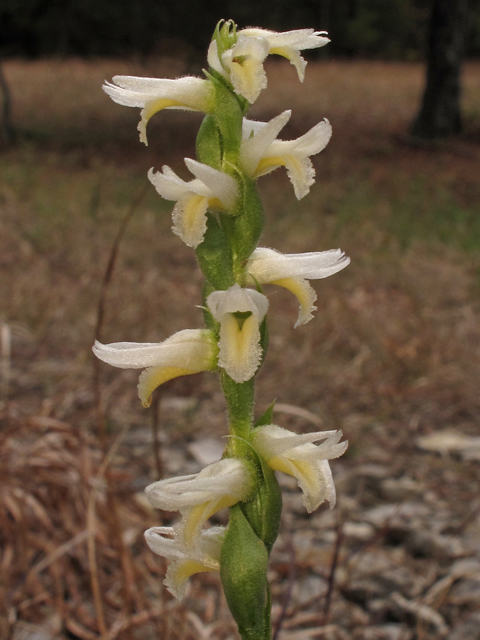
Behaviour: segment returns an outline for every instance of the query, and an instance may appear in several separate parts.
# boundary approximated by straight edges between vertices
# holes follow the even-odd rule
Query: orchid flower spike
[[[231,458],[225,458],[206,467],[197,474],[182,476],[175,478],[158,481],[146,487],[147,498],[154,507],[169,511],[179,510],[184,517],[179,527],[184,544],[190,548],[200,535],[201,528],[207,519],[222,508],[231,506],[248,498],[254,486],[254,481],[251,473],[242,461]]]
[[[325,46],[330,40],[327,36],[327,32],[317,32],[312,29],[306,29],[294,30],[286,32],[278,32],[257,28],[247,28],[239,31],[239,38],[242,36],[257,38],[262,37],[268,44],[268,54],[276,54],[286,58],[295,66],[300,81],[303,82],[305,74],[306,61],[300,55],[301,50],[313,49]]]
[[[337,458],[343,454],[348,446],[348,442],[339,442],[342,436],[342,431],[321,431],[303,435],[299,435],[275,425],[266,425],[255,429],[252,434],[252,443],[258,452],[267,462],[271,468],[295,477],[303,493],[303,503],[308,512],[313,512],[323,501],[328,500],[330,508],[334,507],[336,500],[335,488],[328,460]],[[316,446],[312,443],[323,440],[321,444]]]
[[[326,251],[297,254],[282,254],[270,248],[258,247],[253,253],[246,268],[248,284],[273,284],[281,286],[289,290],[296,296],[300,303],[299,314],[294,327],[305,324],[313,318],[313,313],[316,309],[315,303],[317,296],[315,291],[307,281],[311,279],[321,279],[332,275],[343,269],[350,263],[350,259],[339,249]]]
[[[268,300],[263,294],[251,289],[244,289],[236,284],[225,291],[216,291],[210,294],[207,299],[207,304],[213,316],[220,324],[219,355],[218,366],[223,368],[226,372],[235,382],[240,383],[249,380],[254,375],[260,364],[262,355],[262,348],[260,344],[260,325],[268,310]]]
[[[157,387],[171,379],[181,376],[216,369],[218,350],[214,334],[210,330],[200,329],[198,330],[184,330],[177,333],[160,343],[131,343],[127,342],[113,343],[105,345],[96,340],[93,349],[94,354],[101,360],[113,366],[126,369],[145,369],[140,376],[138,387],[138,393],[144,407],[150,406],[152,393]]]
[[[238,187],[234,178],[227,174],[192,159],[186,158],[185,163],[196,179],[187,182],[183,181],[168,166],[164,166],[161,172],[154,173],[153,169],[149,170],[148,177],[160,195],[165,199],[177,201],[172,213],[173,223],[173,232],[177,235],[189,246],[195,248],[202,242],[207,226],[207,220],[206,213],[209,208],[225,212],[233,208],[238,195]]]
[[[113,83],[107,82],[103,85],[104,91],[111,97],[113,101],[121,105],[142,108],[140,122],[138,126],[141,142],[148,146],[146,131],[147,123],[154,114],[163,109],[178,109],[198,111],[208,113],[213,110],[214,102],[214,89],[210,81],[190,76],[174,79],[167,79],[127,76],[114,76]]]
[[[145,539],[150,549],[155,553],[171,561],[168,568],[164,582],[171,594],[180,601],[183,597],[188,579],[194,574],[207,571],[220,571],[220,553],[225,531],[225,527],[214,527],[202,531],[192,548],[185,547],[178,538],[174,527],[152,527],[145,532]]]
[[[286,141],[275,139],[290,118],[292,112],[287,110],[267,123],[252,121],[243,119],[243,141],[241,145],[240,160],[241,166],[247,175],[254,179],[267,174],[281,166],[285,166],[290,180],[293,185],[296,197],[300,199],[309,193],[310,187],[314,184],[315,172],[310,156],[317,154],[325,148],[331,138],[332,130],[330,123],[326,119],[316,125],[302,136],[295,140]]]

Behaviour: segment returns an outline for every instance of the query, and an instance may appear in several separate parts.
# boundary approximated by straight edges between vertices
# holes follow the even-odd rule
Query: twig
[[[295,559],[295,549],[291,537],[289,537],[287,545],[290,554],[290,558],[287,582],[287,586],[283,600],[281,610],[278,618],[275,624],[272,640],[277,640],[279,634],[281,630],[291,598],[293,584],[295,577],[296,564]]]
[[[335,545],[328,581],[328,585],[323,612],[323,625],[327,625],[329,619],[332,596],[335,588],[335,576],[338,563],[339,554],[344,535],[343,532],[343,522],[337,522],[337,533]]]
[[[88,557],[90,572],[91,584],[98,627],[102,638],[107,632],[100,588],[98,577],[95,548],[96,519],[95,518],[96,487],[101,479],[105,474],[110,463],[120,443],[129,429],[129,425],[127,424],[116,439],[104,459],[99,469],[89,498],[87,512],[88,548]]]
[[[7,144],[12,143],[15,138],[15,133],[11,119],[11,94],[1,66],[0,67],[0,87],[3,95],[2,116],[2,126]]]
[[[160,395],[157,394],[152,404],[152,423],[151,421],[152,429],[153,451],[157,479],[163,479],[163,466],[161,454],[161,444],[159,438],[159,428],[160,406],[160,402],[161,400]]]
[[[111,248],[107,265],[102,281],[97,311],[97,318],[95,330],[95,340],[102,340],[107,292],[113,276],[118,256],[121,241],[132,217],[145,196],[149,187],[148,182],[143,187],[130,206],[122,220]],[[113,489],[113,483],[109,472],[106,464],[105,473],[108,488],[107,497],[113,533],[121,561],[121,565],[124,582],[125,598],[130,609],[133,601],[132,588],[134,582],[132,566],[125,547],[121,533],[117,507]],[[105,417],[102,410],[100,362],[97,358],[93,358],[93,378],[97,428],[98,435],[103,452],[106,452],[106,432]],[[96,569],[94,550],[94,540],[89,529],[89,559],[91,570],[92,590],[94,595],[95,605],[100,632],[104,635],[106,630]],[[89,502],[88,520],[90,524],[94,523],[95,513],[91,511]],[[105,459],[109,459],[110,453]]]
[[[150,185],[146,183],[139,194],[132,202],[118,229],[117,234],[112,245],[107,265],[102,281],[97,311],[97,317],[94,336],[96,340],[102,341],[102,337],[105,314],[105,307],[108,288],[112,279],[118,255],[120,244],[129,222],[145,196]],[[105,450],[105,440],[106,434],[105,421],[101,407],[100,372],[100,362],[97,358],[93,358],[94,378],[94,390],[97,424],[97,429],[104,452]]]
[[[11,331],[9,326],[7,323],[3,323],[0,327],[0,341],[1,383],[1,397],[6,402],[8,401],[10,377],[11,371]]]

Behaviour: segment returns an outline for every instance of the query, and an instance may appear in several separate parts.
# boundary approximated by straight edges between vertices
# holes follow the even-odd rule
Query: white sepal
[[[348,442],[338,442],[342,436],[342,431],[317,432],[303,435],[299,435],[275,425],[266,425],[255,429],[252,434],[252,443],[259,453],[273,469],[294,476],[303,492],[303,504],[310,513],[327,499],[331,508],[335,507],[336,493],[328,460],[337,458],[343,454],[348,446]],[[312,444],[322,440],[321,444],[316,445]]]
[[[321,279],[333,275],[347,266],[351,261],[340,249],[321,252],[315,252],[296,254],[282,254],[270,248],[259,247],[254,250],[246,269],[248,284],[276,284],[290,290],[296,296],[300,303],[299,315],[295,327],[306,323],[313,317],[312,312],[317,309],[314,305],[316,299],[316,293],[306,280]]]
[[[251,289],[243,289],[237,283],[225,291],[215,291],[207,297],[207,304],[213,316],[220,324],[219,357],[218,363],[235,382],[240,383],[249,380],[255,373],[261,361],[262,353],[260,342],[260,324],[268,311],[268,300],[263,294]],[[243,318],[235,317],[235,313],[249,313],[249,317]]]
[[[231,506],[247,498],[253,488],[253,477],[243,462],[232,458],[225,458],[206,467],[200,473],[155,482],[145,489],[148,499],[154,507],[169,511],[179,510],[183,517],[182,522],[179,526],[185,544],[190,547],[198,537],[202,526],[208,518],[222,508]]]
[[[225,533],[225,527],[214,527],[202,531],[192,548],[187,548],[182,542],[181,538],[173,527],[152,527],[145,532],[145,539],[150,549],[155,553],[170,560],[164,583],[172,595],[179,600],[183,597],[188,579],[195,573],[206,571],[220,571],[220,557],[221,547]]]
[[[138,126],[141,141],[147,145],[146,127],[149,119],[160,110],[167,108],[172,108],[198,111],[209,113],[213,109],[214,101],[214,92],[212,84],[207,80],[190,76],[174,79],[167,79],[127,76],[115,76],[112,83],[106,82],[103,87],[104,91],[111,97],[113,101],[121,105],[142,108],[141,120]]]
[[[156,388],[165,382],[176,377],[215,369],[218,350],[214,335],[210,330],[199,329],[197,330],[184,330],[179,332],[159,343],[132,343],[126,342],[106,344],[95,341],[93,352],[99,359],[113,366],[126,369],[145,369],[140,376],[138,389],[140,398],[144,406],[149,407],[151,400],[151,395]]]
[[[207,225],[206,213],[208,209],[227,211],[233,208],[238,195],[238,187],[234,178],[225,173],[186,157],[185,162],[192,174],[196,176],[194,180],[187,182],[178,177],[172,169],[167,166],[162,167],[162,172],[154,172],[152,167],[149,171],[147,176],[158,192],[164,199],[177,201],[172,213],[173,225],[173,232],[181,238],[188,246],[196,248],[203,240]]]

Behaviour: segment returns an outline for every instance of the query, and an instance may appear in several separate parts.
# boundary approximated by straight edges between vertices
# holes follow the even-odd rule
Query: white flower
[[[155,113],[166,108],[171,108],[198,111],[208,113],[212,111],[214,103],[214,90],[212,85],[209,81],[190,76],[174,79],[167,79],[127,76],[115,76],[112,83],[106,82],[103,87],[104,91],[117,103],[126,106],[142,108],[140,122],[138,126],[141,141],[147,145],[146,127],[149,120]]]
[[[303,493],[303,503],[309,513],[318,507],[323,501],[328,500],[331,508],[336,504],[336,493],[328,460],[336,458],[344,454],[349,442],[338,443],[342,436],[342,431],[335,431],[317,432],[303,435],[299,435],[275,425],[267,425],[254,430],[252,436],[252,442],[260,455],[265,458],[270,467],[295,477]],[[312,443],[323,439],[321,444],[316,446]]]
[[[332,132],[331,124],[326,119],[315,126],[302,136],[295,140],[285,141],[276,139],[278,134],[288,121],[291,115],[291,111],[287,110],[267,123],[243,120],[243,141],[241,146],[240,163],[242,168],[248,176],[255,179],[272,171],[281,166],[285,166],[289,177],[294,187],[296,198],[300,199],[307,195],[314,181],[315,173],[310,157],[322,151],[329,142]]]
[[[299,78],[303,82],[306,63],[299,53],[301,49],[311,49],[323,46],[329,42],[325,32],[316,32],[312,29],[296,30],[282,33],[256,28],[251,28],[238,31],[238,39],[234,45],[219,55],[218,45],[215,39],[211,43],[208,54],[208,61],[210,66],[232,83],[235,92],[241,95],[251,103],[257,99],[262,89],[267,87],[267,79],[263,66],[263,62],[269,54],[275,54],[285,57],[296,67]]]
[[[197,247],[203,240],[207,224],[206,212],[209,208],[222,211],[227,211],[233,207],[238,195],[238,187],[234,178],[227,174],[192,159],[186,158],[185,163],[196,179],[186,182],[179,177],[167,165],[162,168],[163,173],[155,173],[151,168],[148,174],[149,179],[163,198],[170,200],[177,201],[172,213],[173,223],[173,232],[180,237],[190,247]]]
[[[93,349],[94,354],[101,360],[113,366],[126,369],[145,369],[140,376],[138,388],[138,393],[144,407],[148,407],[151,402],[151,395],[157,387],[171,379],[177,377],[215,369],[218,350],[214,335],[211,331],[204,329],[197,330],[184,330],[176,333],[160,343],[131,343],[127,342],[113,343],[105,345],[96,340]]]
[[[191,548],[187,548],[177,536],[174,527],[152,527],[145,532],[145,539],[150,549],[155,553],[171,561],[168,568],[164,582],[171,594],[179,600],[183,597],[188,579],[195,573],[207,571],[220,571],[220,553],[225,531],[225,527],[214,527],[202,531],[199,537]]]
[[[247,498],[253,489],[253,479],[250,472],[242,461],[231,458],[225,458],[206,467],[199,473],[155,482],[145,489],[149,501],[154,507],[169,511],[179,510],[182,514],[183,518],[179,528],[184,545],[191,547],[200,534],[201,528],[207,519],[222,508],[231,506]]]
[[[317,32],[312,29],[306,29],[294,30],[286,32],[277,32],[256,28],[248,28],[239,31],[239,36],[260,37],[267,41],[269,49],[268,54],[276,54],[286,58],[295,66],[300,80],[303,82],[305,73],[306,61],[301,57],[299,51],[304,50],[318,48],[324,46],[330,42],[326,32]]]
[[[248,284],[275,284],[288,289],[297,297],[300,303],[299,315],[294,327],[305,324],[313,318],[314,304],[317,298],[316,293],[308,282],[309,279],[321,279],[334,274],[346,267],[351,261],[340,249],[326,251],[296,254],[282,254],[270,248],[258,247],[253,253],[246,268]]]
[[[223,53],[219,59],[217,42],[213,39],[208,52],[208,61],[211,67],[232,83],[235,92],[242,96],[252,103],[257,99],[260,93],[267,85],[267,78],[263,67],[263,63],[269,52],[268,42],[263,38],[240,35],[235,45]]]
[[[247,381],[254,375],[260,364],[262,355],[262,349],[260,343],[260,324],[268,311],[268,300],[263,294],[251,289],[244,289],[237,284],[224,291],[215,291],[207,297],[207,304],[214,318],[220,323],[219,358],[218,363],[235,382],[239,383]],[[239,317],[235,314],[247,314]]]

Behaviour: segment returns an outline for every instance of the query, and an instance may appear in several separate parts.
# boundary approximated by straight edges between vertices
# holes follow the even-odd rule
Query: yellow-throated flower
[[[163,109],[178,109],[198,111],[208,113],[213,110],[214,102],[214,90],[210,81],[190,76],[174,79],[168,79],[128,76],[115,76],[112,83],[106,82],[103,87],[104,91],[117,103],[126,106],[142,108],[140,122],[138,126],[141,141],[147,146],[146,126],[149,120],[154,114]]]
[[[154,173],[152,168],[148,174],[149,179],[163,198],[177,202],[172,212],[173,224],[173,232],[177,235],[189,246],[195,248],[202,242],[206,230],[207,222],[206,211],[211,209],[225,212],[233,208],[238,195],[238,187],[234,178],[227,174],[189,158],[185,158],[185,163],[196,179],[186,182],[178,177],[168,166],[164,166],[161,172]]]
[[[220,571],[220,553],[225,531],[225,527],[213,527],[202,532],[191,548],[185,546],[173,527],[152,527],[145,532],[145,538],[150,550],[170,561],[164,582],[171,594],[179,600],[183,597],[188,579],[196,573],[210,571]]]
[[[237,283],[225,291],[215,291],[207,297],[207,304],[213,316],[220,324],[219,355],[218,363],[235,382],[239,383],[244,382],[252,378],[261,362],[262,350],[260,343],[260,325],[268,310],[268,300],[264,295],[254,290],[241,288]]]
[[[313,49],[325,46],[330,40],[327,36],[327,32],[317,32],[312,29],[302,29],[285,32],[276,32],[259,28],[247,28],[239,31],[239,37],[243,35],[250,37],[260,37],[267,41],[269,49],[267,53],[279,55],[288,59],[296,68],[300,81],[303,82],[305,73],[306,62],[300,55],[301,50]]]
[[[336,500],[335,488],[328,460],[337,458],[343,454],[348,446],[348,442],[339,442],[342,436],[342,431],[317,432],[303,435],[299,435],[275,425],[266,425],[255,429],[252,434],[252,443],[260,455],[266,460],[270,467],[295,477],[303,493],[302,501],[308,512],[314,511],[323,501],[328,500],[330,508],[334,507]],[[322,441],[321,445],[314,445],[313,442]]]
[[[323,46],[330,41],[324,32],[316,32],[312,29],[297,30],[280,33],[262,29],[251,28],[239,31],[235,44],[225,51],[219,51],[217,40],[212,40],[208,54],[209,65],[231,83],[235,92],[242,96],[252,103],[257,99],[260,93],[267,85],[267,80],[263,64],[268,54],[276,54],[287,58],[296,67],[299,78],[303,82],[306,62],[300,55],[300,50],[317,48]]]
[[[332,132],[331,124],[326,120],[319,123],[298,139],[286,141],[276,139],[278,134],[288,121],[292,112],[288,110],[266,123],[243,119],[243,141],[241,146],[240,163],[242,168],[248,176],[255,179],[272,171],[282,166],[286,167],[289,178],[293,185],[296,197],[300,199],[307,195],[314,182],[315,171],[309,156],[317,154],[323,150],[329,142]]]
[[[263,63],[269,52],[268,42],[262,37],[249,37],[245,35],[239,35],[236,44],[219,56],[218,48],[216,40],[212,40],[208,53],[208,59],[209,65],[224,77],[231,82],[234,91],[252,103],[257,99],[260,93],[267,85],[267,78],[263,67]]]
[[[151,395],[156,388],[165,382],[176,377],[212,370],[216,368],[218,349],[214,335],[209,329],[182,330],[160,343],[135,343],[125,342],[105,344],[95,341],[93,352],[101,360],[113,366],[126,369],[145,369],[140,376],[138,387],[138,393],[144,407],[148,407],[151,402]]]
[[[269,248],[258,247],[253,253],[246,268],[248,284],[275,284],[288,289],[297,297],[300,303],[299,313],[295,327],[306,323],[312,319],[317,296],[315,291],[307,281],[311,279],[321,279],[334,274],[346,267],[351,261],[340,249],[320,252],[314,252],[298,254],[283,254]]]
[[[154,507],[169,511],[180,511],[183,517],[178,529],[183,544],[190,548],[200,536],[201,528],[207,519],[222,508],[231,506],[248,498],[254,487],[254,481],[251,472],[242,461],[231,458],[225,458],[206,467],[197,474],[190,475],[158,481],[148,486],[145,490],[149,501]]]

